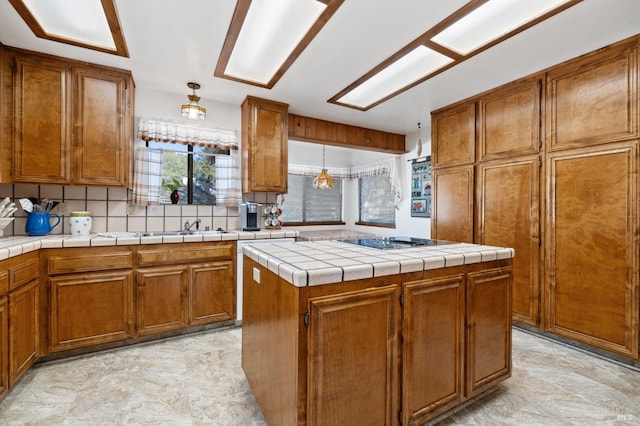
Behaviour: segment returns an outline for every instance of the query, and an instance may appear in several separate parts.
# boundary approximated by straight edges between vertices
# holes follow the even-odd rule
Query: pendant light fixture
[[[417,151],[417,157],[420,157],[422,153],[422,143],[420,137],[420,123],[418,123],[418,132]]]
[[[182,117],[192,120],[204,120],[206,116],[206,109],[198,104],[200,97],[196,95],[195,91],[201,87],[198,83],[190,82],[186,85],[193,90],[192,94],[188,95],[189,102],[182,105],[181,109],[181,113]]]
[[[313,187],[316,189],[330,189],[334,188],[334,184],[333,179],[328,173],[325,167],[325,145],[323,145],[323,163],[322,170],[320,174],[314,178],[313,183]]]

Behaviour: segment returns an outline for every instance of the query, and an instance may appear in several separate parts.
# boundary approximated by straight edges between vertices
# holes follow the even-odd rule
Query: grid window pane
[[[360,222],[395,225],[395,215],[394,196],[389,179],[385,176],[371,176],[367,177],[359,178],[359,198]]]
[[[282,205],[283,212],[281,218],[282,222],[331,222],[342,221],[342,180],[337,178],[334,182],[334,188],[321,190],[313,188],[313,177],[298,176],[288,175],[288,192]]]

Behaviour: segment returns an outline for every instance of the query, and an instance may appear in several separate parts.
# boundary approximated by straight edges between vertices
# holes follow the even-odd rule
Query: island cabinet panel
[[[474,165],[440,169],[433,169],[432,183],[433,187],[433,196],[431,230],[432,238],[452,241],[473,243],[474,233]]]
[[[432,159],[434,168],[466,164],[472,164],[475,160],[475,146],[476,142],[475,133],[476,125],[475,102],[469,102],[432,112]]]
[[[0,318],[0,399],[8,392],[10,384],[9,381],[9,326],[8,320],[9,316],[8,307],[8,298],[0,291]]]
[[[130,74],[90,68],[76,68],[74,72],[75,82],[75,116],[76,125],[74,138],[75,142],[73,159],[74,183],[85,185],[126,186],[128,183],[130,143],[132,139],[125,133],[127,129],[128,100],[127,91],[129,87]]]
[[[402,380],[402,409],[408,425],[419,425],[439,415],[464,400],[464,357],[465,297],[464,274],[450,277],[409,282],[404,284],[404,311],[402,321],[403,349],[402,354],[403,375]]]
[[[233,290],[236,286],[228,285],[234,281],[233,261],[202,264],[191,267],[191,275],[189,297],[189,325],[196,325],[206,324],[214,322],[234,319],[236,315],[235,310],[235,294]]]
[[[242,131],[242,178],[243,192],[273,192],[286,193],[288,181],[288,105],[286,104],[248,96],[241,105]]]
[[[541,78],[537,76],[502,88],[480,98],[478,102],[478,142],[479,160],[484,161],[493,159],[539,153],[541,142],[540,127],[541,113],[540,109],[542,84]]]
[[[9,383],[12,387],[36,360],[39,356],[39,325],[38,321],[39,301],[39,281],[36,279],[12,292],[8,296],[9,314]]]
[[[137,291],[137,329],[138,335],[148,335],[185,328],[188,324],[188,302],[189,272],[187,266],[168,266],[138,269],[136,273]]]
[[[511,267],[470,273],[467,278],[467,301],[466,306],[467,326],[466,349],[466,397],[472,397],[486,390],[501,381],[511,376],[511,295],[512,273]]]
[[[399,286],[389,286],[380,288],[309,299],[308,364],[308,400],[307,425],[392,425],[397,423],[397,382],[399,343]]]
[[[583,57],[554,68],[547,73],[546,127],[548,144],[551,150],[628,140],[638,138],[638,44],[636,40]]]
[[[568,338],[632,358],[638,359],[638,320],[639,316],[638,277],[638,253],[637,171],[638,143],[620,143],[549,154],[548,181],[548,204],[547,243],[548,317],[547,330]]]
[[[514,248],[516,255],[513,261],[513,320],[538,327],[540,320],[540,287],[539,283],[540,239],[539,224],[540,196],[540,160],[538,155],[482,163],[478,166],[477,187],[477,232],[476,243],[481,244]]]
[[[55,276],[48,278],[50,297],[50,309],[49,352],[56,352],[124,340],[133,337],[133,274],[131,270],[109,272],[96,272]]]
[[[70,64],[52,59],[20,55],[13,59],[14,67],[14,90],[13,94],[15,107],[13,126],[13,182],[46,183],[70,183],[70,178],[71,126],[72,114],[71,96],[72,90],[72,70]]]

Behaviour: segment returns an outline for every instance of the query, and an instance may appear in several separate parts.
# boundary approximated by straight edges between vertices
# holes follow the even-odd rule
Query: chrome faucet
[[[201,223],[201,219],[199,218],[197,218],[194,222],[190,224],[188,220],[184,223],[184,231],[187,232],[191,232],[191,228],[195,225],[197,231],[199,228],[199,224]]]

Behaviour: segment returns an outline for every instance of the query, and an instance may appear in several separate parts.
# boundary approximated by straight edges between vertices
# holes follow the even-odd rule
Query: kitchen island
[[[455,407],[482,396],[511,375],[511,317],[512,249],[459,243],[436,244],[407,248],[380,249],[335,241],[250,245],[244,247],[244,303],[242,367],[269,425],[401,425],[421,424],[443,416]]]

